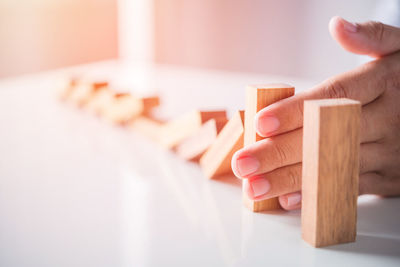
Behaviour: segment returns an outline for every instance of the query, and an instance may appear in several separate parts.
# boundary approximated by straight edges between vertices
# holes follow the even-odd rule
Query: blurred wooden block
[[[268,84],[264,85],[253,85],[247,86],[246,91],[245,125],[244,146],[250,145],[262,139],[256,132],[255,125],[255,116],[257,112],[271,104],[278,101],[291,96],[294,95],[294,87],[286,84]],[[243,200],[245,205],[251,210],[255,212],[277,209],[281,208],[277,197],[275,198],[265,200],[257,201],[252,200],[247,197],[247,194],[243,193]]]
[[[104,87],[108,86],[108,82],[98,81],[100,82],[93,82],[79,81],[70,94],[68,98],[69,101],[78,106],[81,107],[87,104],[92,97],[96,92],[98,90]]]
[[[238,111],[226,124],[218,135],[216,139],[210,147],[206,151],[200,159],[200,164],[206,177],[210,179],[213,179],[221,175],[228,174],[232,172],[231,165],[231,160],[234,153],[238,150],[243,147],[244,121],[244,111]]]
[[[314,247],[320,247],[349,242],[354,242],[356,237],[357,207],[359,169],[360,127],[361,104],[357,101],[346,99],[331,99],[327,100],[320,100],[304,101],[303,155],[302,180],[302,238]]]
[[[198,161],[207,149],[216,139],[218,134],[223,127],[227,121],[227,117],[219,117],[221,118],[211,119],[203,124],[199,130],[184,140],[176,147],[176,151],[179,156],[187,160]]]
[[[150,116],[152,111],[154,108],[159,106],[160,104],[160,98],[157,96],[152,96],[148,97],[141,97],[141,99],[143,103],[144,108],[143,113],[143,115]]]
[[[139,117],[129,123],[128,127],[133,130],[149,138],[155,142],[159,143],[161,138],[164,123],[150,118],[145,116],[139,116]]]
[[[199,130],[203,123],[207,122],[208,120],[217,118],[222,117],[226,117],[226,111],[194,111],[183,115],[180,117],[171,121],[167,122],[164,126],[162,130],[162,134],[159,141],[162,146],[170,149],[174,148],[187,137],[192,135]]]
[[[108,87],[102,87],[94,94],[85,107],[89,112],[98,115],[103,115],[107,107],[111,105],[115,96],[115,92],[114,92]]]
[[[110,122],[120,124],[127,123],[127,122],[136,118],[139,116],[149,112],[153,108],[159,104],[159,98],[155,96],[153,97],[139,98],[128,93],[124,93],[120,94],[115,94],[110,103],[104,108],[103,113],[103,118]]]
[[[60,80],[58,85],[57,86],[57,95],[60,100],[64,101],[68,99],[75,87],[78,83],[78,79],[74,78],[70,78],[68,79]]]

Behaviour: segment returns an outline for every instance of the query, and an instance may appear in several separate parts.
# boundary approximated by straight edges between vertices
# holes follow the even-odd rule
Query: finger
[[[247,179],[243,179],[243,189],[250,199],[255,200],[263,200],[301,190],[301,181],[302,163],[297,163],[299,164],[292,165],[277,169],[271,172]]]
[[[364,23],[351,23],[337,16],[331,19],[329,25],[329,29],[332,36],[344,49],[350,52],[358,54],[367,55],[377,58],[393,53],[400,50],[400,29],[378,22],[371,21]]]
[[[302,197],[301,192],[294,192],[296,193],[292,193],[280,196],[279,198],[279,202],[282,208],[286,210],[296,210],[301,208],[301,201]]]
[[[235,175],[239,178],[248,178],[256,175],[270,172],[281,167],[301,162],[302,154],[302,129],[296,130],[286,134],[264,139],[246,147],[236,152],[232,158],[232,169]]]
[[[374,142],[381,140],[385,135],[387,131],[387,127],[385,124],[387,120],[387,112],[384,112],[386,107],[385,107],[381,96],[379,98],[372,102],[366,105],[362,109],[360,124],[360,139],[361,143],[365,143]]]
[[[334,77],[325,81],[311,89],[310,91],[303,92],[270,105],[258,112],[255,118],[256,122],[256,127],[258,134],[264,137],[274,136],[278,134],[296,129],[302,126],[303,118],[303,104],[304,100],[335,98],[348,98],[360,101],[364,105],[370,103],[383,94],[387,87],[397,80],[399,76],[394,74],[394,62],[400,60],[400,52],[390,58],[380,59],[361,66],[353,70]]]
[[[386,178],[378,172],[370,172],[364,174],[360,176],[359,185],[359,195],[366,194],[372,194],[384,196],[398,196],[400,193],[400,179],[392,179]]]
[[[360,148],[359,173],[363,174],[384,169],[386,162],[389,161],[387,153],[387,149],[381,144],[374,142],[370,143],[361,144]]]

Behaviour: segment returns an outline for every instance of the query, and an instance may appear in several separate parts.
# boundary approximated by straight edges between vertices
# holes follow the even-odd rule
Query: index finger
[[[293,130],[302,127],[303,119],[303,101],[313,99],[338,98],[348,98],[360,101],[364,106],[378,98],[394,80],[397,76],[393,67],[394,62],[400,60],[400,52],[389,57],[376,60],[363,65],[355,69],[329,79],[316,86],[309,91],[303,92],[275,103],[259,111],[256,116],[256,128],[259,135],[265,137],[269,137]]]

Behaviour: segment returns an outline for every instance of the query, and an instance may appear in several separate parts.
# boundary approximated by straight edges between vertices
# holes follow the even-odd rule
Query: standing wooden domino
[[[356,220],[358,190],[360,137],[359,136],[361,106],[358,101],[347,99],[330,99],[328,100],[319,100],[305,101],[304,109],[302,188],[302,238],[314,247],[320,247],[355,241],[356,233]]]
[[[232,173],[231,164],[231,160],[234,153],[238,150],[243,147],[244,123],[244,111],[238,111],[226,124],[218,135],[216,139],[213,143],[207,150],[200,159],[200,164],[206,177],[210,179],[213,179],[219,176],[228,174]]]
[[[262,139],[256,132],[255,125],[255,115],[260,110],[275,102],[294,95],[294,87],[286,84],[267,84],[265,85],[253,85],[247,86],[246,91],[245,125],[244,142],[244,146],[250,145]],[[243,200],[245,205],[251,210],[255,212],[277,209],[280,208],[279,202],[277,197],[265,200],[256,201],[249,199],[246,193],[243,193]]]

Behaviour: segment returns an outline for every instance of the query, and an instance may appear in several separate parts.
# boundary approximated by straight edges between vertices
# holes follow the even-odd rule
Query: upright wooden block
[[[361,106],[358,101],[347,99],[331,99],[327,100],[319,100],[305,101],[304,108],[303,149],[302,186],[302,236],[304,240],[313,246],[320,247],[355,241],[356,233],[356,227],[359,167],[359,155],[360,139],[359,135]]]
[[[255,125],[255,115],[260,110],[275,102],[294,95],[294,87],[286,84],[268,84],[264,85],[251,85],[246,88],[246,98],[245,121],[244,147],[262,139],[256,132]],[[248,198],[247,194],[243,193],[243,200],[245,205],[251,210],[256,212],[276,209],[280,208],[278,198],[266,199],[268,200],[255,201]]]
[[[160,144],[166,148],[174,148],[187,137],[195,133],[201,127],[203,123],[213,118],[226,117],[226,111],[197,111],[197,110],[185,114],[178,118],[173,120],[166,123],[162,130],[162,134],[160,138]]]
[[[213,143],[207,150],[200,159],[200,164],[206,177],[210,179],[213,179],[221,175],[232,173],[231,164],[231,160],[234,153],[238,150],[243,147],[244,123],[244,111],[238,111],[226,124],[218,135],[216,139]]]
[[[207,149],[216,139],[218,134],[226,123],[227,121],[227,117],[219,117],[221,118],[211,119],[203,124],[199,130],[192,135],[183,140],[176,148],[176,151],[179,156],[187,160],[198,161]]]

